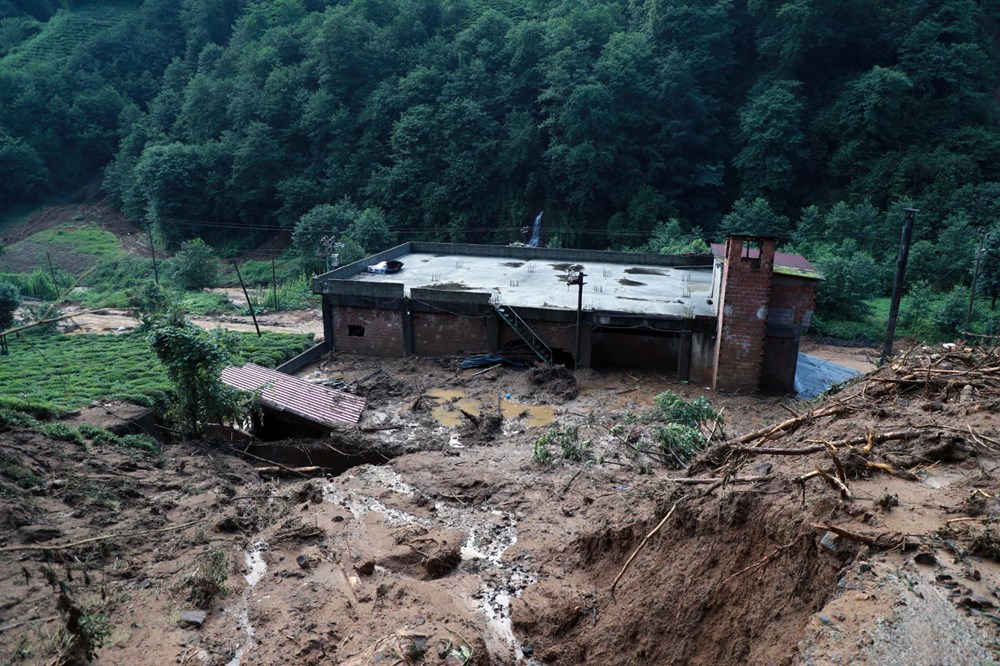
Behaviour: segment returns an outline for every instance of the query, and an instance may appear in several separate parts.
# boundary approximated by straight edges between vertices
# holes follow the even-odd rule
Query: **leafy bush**
[[[882,269],[870,254],[856,250],[853,242],[846,242],[838,246],[825,248],[815,259],[815,263],[825,279],[817,288],[816,298],[817,312],[828,317],[857,320],[862,319],[871,312],[865,301],[880,292]]]
[[[639,414],[628,413],[622,421],[611,428],[611,434],[637,453],[645,454],[671,468],[683,468],[690,462],[691,458],[708,445],[709,440],[704,431],[711,425],[712,429],[722,424],[722,417],[703,396],[689,402],[669,390],[654,397],[652,409]]]
[[[312,293],[311,280],[304,274],[300,274],[294,278],[282,281],[277,286],[277,306],[275,306],[275,293],[270,287],[262,286],[249,292],[252,305],[257,313],[274,311],[306,309],[314,306],[318,297]],[[249,313],[249,309],[245,308],[246,312]]]
[[[951,291],[946,294],[940,306],[933,314],[935,324],[945,336],[959,335],[965,328],[965,323],[968,310],[969,294],[969,288],[961,285],[956,285]]]
[[[667,466],[681,468],[685,467],[696,454],[707,446],[708,440],[700,430],[682,423],[668,423],[654,427],[654,434],[662,453],[668,457]]]
[[[166,315],[153,323],[149,336],[150,344],[164,366],[173,385],[176,401],[172,411],[191,433],[200,435],[208,423],[240,421],[249,413],[250,405],[245,395],[221,381],[220,376],[230,357],[234,341],[222,330],[206,331],[174,315]]]
[[[199,608],[206,608],[214,598],[227,595],[228,566],[225,553],[222,549],[213,549],[202,554],[199,558],[198,569],[186,578],[183,585],[188,589],[188,600]]]
[[[217,286],[219,263],[215,251],[199,237],[183,242],[170,265],[170,271],[173,278],[182,289],[189,290],[197,290]]]
[[[554,456],[549,449],[549,445],[559,448],[559,457],[568,460],[583,461],[591,445],[590,440],[579,442],[578,426],[565,426],[558,428],[551,429],[536,440],[533,446],[533,456],[536,461],[542,464],[548,464],[554,460]]]
[[[0,282],[0,331],[6,330],[12,326],[14,322],[14,313],[20,304],[20,290],[16,285],[9,282]]]
[[[37,269],[29,273],[0,273],[0,283],[7,282],[17,286],[22,296],[43,300],[53,300],[59,295],[50,275],[44,271]]]
[[[708,425],[722,422],[721,417],[708,400],[702,396],[689,403],[671,391],[667,391],[654,397],[654,408],[646,418],[655,423],[654,436],[659,445],[661,451],[666,457],[668,466],[684,467],[696,453],[707,446],[708,438],[702,433],[702,428]]]
[[[704,235],[700,228],[696,228],[690,231],[684,231],[678,219],[672,218],[665,222],[659,223],[653,231],[651,236],[644,249],[648,251],[667,255],[700,254],[712,252],[710,246],[703,240]]]

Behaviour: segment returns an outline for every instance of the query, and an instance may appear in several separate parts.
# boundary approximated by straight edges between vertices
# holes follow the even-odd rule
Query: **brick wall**
[[[421,356],[441,356],[488,351],[489,345],[487,326],[488,317],[463,317],[445,313],[431,313],[413,312],[412,317],[414,354]]]
[[[402,319],[402,313],[396,309],[361,308],[337,305],[331,307],[334,349],[339,352],[388,357],[400,357],[404,355]],[[351,335],[353,327],[363,327],[363,335]],[[360,328],[353,331],[360,332]]]
[[[769,392],[790,393],[794,391],[794,383],[797,366],[800,330],[811,323],[815,302],[815,281],[786,275],[776,274],[773,279],[767,319],[767,332],[760,381],[760,389]]]
[[[756,390],[759,386],[767,324],[776,241],[772,238],[753,238],[734,236],[727,240],[725,261],[721,286],[713,383],[715,390]],[[752,243],[760,243],[760,256],[752,259],[746,256],[745,248]]]
[[[811,325],[813,315],[815,308],[815,293],[816,281],[777,274],[773,279],[767,320],[769,325],[792,326],[799,328],[806,328]]]

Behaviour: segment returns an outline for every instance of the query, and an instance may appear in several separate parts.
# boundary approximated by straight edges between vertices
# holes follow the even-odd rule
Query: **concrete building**
[[[775,252],[775,238],[734,236],[710,254],[677,256],[580,250],[410,242],[314,278],[313,290],[322,296],[326,347],[348,353],[387,357],[469,355],[496,352],[510,343],[522,342],[541,360],[581,367],[634,367],[676,372],[680,379],[724,390],[792,391],[800,331],[811,322],[818,274],[805,258]],[[402,262],[402,269],[394,273],[383,272],[386,262]],[[584,273],[582,292],[575,280]]]

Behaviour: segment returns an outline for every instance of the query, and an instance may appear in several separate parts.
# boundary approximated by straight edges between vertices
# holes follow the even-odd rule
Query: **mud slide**
[[[92,650],[102,664],[500,664],[980,664],[996,660],[1000,543],[998,538],[1000,359],[995,352],[926,350],[884,368],[820,404],[787,403],[744,396],[710,396],[726,416],[725,437],[685,470],[667,470],[638,455],[613,426],[628,422],[664,387],[693,399],[700,392],[648,373],[580,373],[579,394],[533,381],[533,375],[504,369],[475,377],[446,361],[327,359],[308,372],[342,380],[370,400],[361,428],[300,444],[303,451],[349,446],[383,458],[334,476],[307,479],[255,471],[265,465],[219,443],[178,441],[153,455],[89,436],[81,443],[8,424],[0,451],[0,653],[9,663],[50,663]],[[534,426],[532,409],[502,410],[504,402],[550,409],[556,425],[578,429],[583,460],[538,461],[534,443],[550,426]],[[133,415],[114,423],[119,406],[102,404],[74,419],[116,429],[141,421]]]

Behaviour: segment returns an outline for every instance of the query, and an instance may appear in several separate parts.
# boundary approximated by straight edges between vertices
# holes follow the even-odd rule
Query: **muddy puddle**
[[[511,618],[511,600],[520,596],[527,587],[536,582],[535,572],[523,563],[503,560],[503,556],[517,541],[517,520],[514,514],[485,505],[474,506],[457,506],[439,501],[434,504],[434,518],[422,518],[401,510],[387,506],[380,500],[368,494],[339,488],[330,482],[324,489],[324,501],[344,506],[359,521],[368,513],[381,513],[390,527],[415,524],[428,528],[460,529],[466,533],[466,539],[460,550],[461,557],[480,577],[480,588],[468,602],[484,615],[489,629],[486,643],[497,652],[513,651],[518,664],[533,666],[537,662],[525,656],[520,643],[513,633]],[[387,466],[367,466],[356,468],[352,476],[375,493],[388,490],[411,497],[417,490],[405,482],[395,470]]]
[[[469,417],[478,418],[482,415],[482,403],[478,399],[470,397],[463,389],[434,388],[427,391],[424,395],[435,403],[431,410],[432,415],[442,426],[455,428],[468,424]],[[556,419],[556,408],[551,405],[529,405],[506,398],[501,395],[499,399],[501,413],[506,420],[517,420],[525,427],[546,427]]]
[[[464,390],[457,389],[435,388],[426,392],[425,396],[436,403],[431,410],[432,415],[438,422],[447,427],[460,427],[467,423],[467,418],[463,412],[477,418],[481,415],[480,407],[478,401],[468,397]]]
[[[501,411],[505,419],[520,419],[523,425],[527,427],[545,427],[551,424],[555,419],[555,407],[551,405],[528,405],[516,402],[506,399],[501,399]]]

